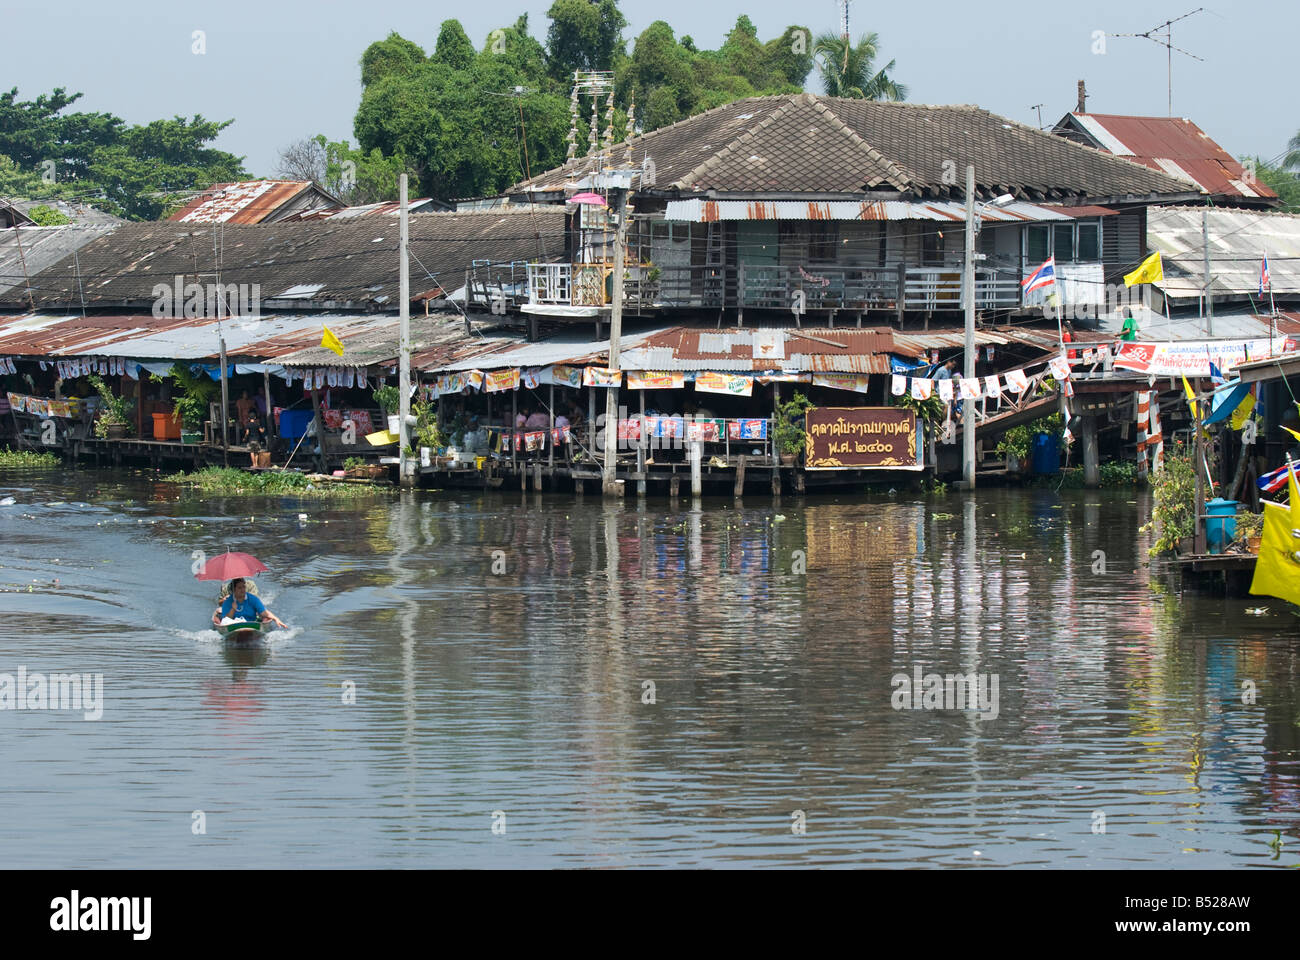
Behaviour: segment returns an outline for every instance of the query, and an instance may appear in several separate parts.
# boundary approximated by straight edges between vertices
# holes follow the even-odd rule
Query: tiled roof
[[[226,223],[231,224],[253,224],[262,222],[299,196],[314,189],[326,200],[326,195],[310,181],[253,180],[233,183],[216,184],[201,193],[169,217],[170,221],[198,224]]]
[[[184,282],[215,283],[214,237],[220,250],[221,284],[259,284],[264,309],[396,310],[398,294],[398,221],[388,217],[215,227],[168,222],[128,224],[83,246],[75,263],[69,255],[32,276],[36,307],[80,307],[83,294],[86,305],[152,309],[155,284],[173,285],[175,275],[184,275]],[[412,296],[441,284],[452,290],[463,284],[464,274],[474,261],[507,262],[554,259],[563,254],[563,210],[548,212],[437,213],[410,217]],[[25,285],[18,270],[18,285],[0,293],[0,303],[26,303]],[[4,247],[0,247],[6,276],[15,273]]]
[[[955,197],[963,193],[965,165],[974,163],[978,190],[987,196],[1009,192],[1024,200],[1074,201],[1156,197],[1174,198],[1194,191],[1187,182],[969,106],[933,106],[801,95],[747,98],[632,139],[633,164],[653,160],[656,184],[638,188],[665,192],[820,193],[844,194],[896,190],[914,196]],[[520,185],[511,192],[555,190],[594,171],[594,161],[583,157]],[[611,167],[626,165],[627,144],[612,149]]]
[[[38,281],[45,271],[95,240],[111,234],[119,226],[108,224],[8,228],[0,231],[0,301],[28,302],[27,287],[30,280],[37,303],[45,292]]]

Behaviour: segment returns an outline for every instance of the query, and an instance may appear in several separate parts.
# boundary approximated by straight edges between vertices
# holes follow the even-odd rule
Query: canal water
[[[1165,572],[1147,567],[1149,495],[1130,491],[983,490],[976,497],[854,493],[832,497],[621,501],[530,494],[423,492],[342,502],[184,498],[163,482],[100,473],[0,473],[0,560],[0,674],[102,674],[102,717],[74,710],[0,709],[0,853],[9,867],[384,867],[831,866],[1293,868],[1300,862],[1300,621],[1282,601],[1183,594]],[[271,609],[291,626],[257,648],[232,648],[209,628],[216,586],[192,578],[195,557],[229,549],[254,553],[271,569],[256,580]],[[959,705],[942,679],[973,674],[984,698]]]

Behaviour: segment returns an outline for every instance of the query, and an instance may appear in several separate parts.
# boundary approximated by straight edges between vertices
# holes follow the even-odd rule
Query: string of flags
[[[915,399],[924,401],[936,395],[946,403],[955,398],[977,400],[984,396],[998,398],[1004,391],[1014,394],[1022,394],[1030,388],[1029,376],[1022,370],[1010,370],[1001,375],[990,375],[983,377],[955,377],[940,379],[913,377],[898,373],[891,375],[891,394],[896,397],[909,393]],[[1068,363],[1062,358],[1055,358],[1048,364],[1054,379],[1068,383],[1070,372]]]

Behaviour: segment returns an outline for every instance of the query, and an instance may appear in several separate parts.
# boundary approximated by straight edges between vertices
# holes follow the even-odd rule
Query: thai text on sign
[[[918,453],[917,425],[914,411],[896,407],[859,407],[847,408],[815,407],[808,410],[806,416],[806,445],[805,456],[807,469],[864,469],[879,468],[917,470],[922,468]]]

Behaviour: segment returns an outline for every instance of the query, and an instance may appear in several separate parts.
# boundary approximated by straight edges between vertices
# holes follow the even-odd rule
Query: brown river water
[[[349,501],[192,498],[140,474],[0,472],[0,576],[0,854],[8,867],[381,867],[830,866],[1296,868],[1300,857],[1300,619],[1283,601],[1183,593],[1169,572],[1145,566],[1150,499],[1144,491],[993,490],[919,498],[904,493],[680,501],[427,491]],[[263,598],[291,626],[255,646],[233,647],[208,627],[217,591],[191,575],[196,550],[210,556],[228,548],[256,554],[271,570],[256,578]],[[3,683],[19,672],[103,675],[96,710],[4,707]],[[960,704],[946,676],[973,675],[980,699]]]

